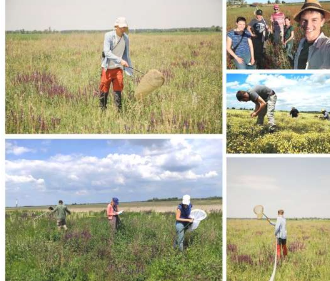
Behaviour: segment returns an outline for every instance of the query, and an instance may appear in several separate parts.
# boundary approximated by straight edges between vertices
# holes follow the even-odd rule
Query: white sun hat
[[[182,200],[182,204],[189,205],[190,203],[190,196],[188,195],[184,195]]]
[[[116,27],[117,26],[121,28],[124,27],[128,28],[128,25],[125,17],[118,17],[115,22],[114,26]]]

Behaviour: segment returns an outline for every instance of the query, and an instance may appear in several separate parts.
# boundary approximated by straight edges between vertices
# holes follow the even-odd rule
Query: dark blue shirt
[[[180,218],[185,219],[189,219],[190,213],[191,213],[192,205],[193,204],[189,204],[187,208],[185,208],[184,209],[183,204],[179,204],[177,209],[179,209],[181,211]],[[181,222],[177,221],[177,223],[181,223],[185,225],[189,222]]]

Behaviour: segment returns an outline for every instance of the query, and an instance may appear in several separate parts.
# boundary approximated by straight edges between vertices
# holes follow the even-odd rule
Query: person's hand
[[[254,65],[255,63],[255,59],[253,58],[252,57],[250,61],[251,65]]]
[[[252,118],[257,116],[257,113],[256,112],[252,112],[251,115]]]
[[[241,64],[244,62],[242,58],[238,57],[236,58],[235,58],[238,63]]]
[[[192,217],[190,220],[190,223],[193,223],[194,219]]]
[[[129,67],[128,63],[124,60],[121,60],[120,64],[125,67]]]

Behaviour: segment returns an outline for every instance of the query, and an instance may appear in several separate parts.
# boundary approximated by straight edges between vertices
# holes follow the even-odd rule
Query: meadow
[[[330,122],[325,120],[321,120],[317,118],[317,114],[313,113],[300,113],[298,118],[291,118],[288,112],[275,112],[275,119],[277,127],[276,132],[269,134],[267,127],[267,115],[265,118],[264,126],[256,126],[256,119],[249,116],[252,111],[246,110],[239,110],[227,109],[227,153],[291,153],[295,154],[298,153],[302,154],[307,153],[330,153]]]
[[[275,255],[275,244],[274,227],[269,225],[267,221],[230,219],[227,222],[227,281],[269,280],[273,270]],[[277,265],[275,280],[308,281],[325,281],[329,280],[330,272],[330,243],[330,220],[287,220],[288,236],[287,240],[288,254],[287,258]]]
[[[222,280],[222,212],[211,212],[196,230],[185,235],[185,249],[182,253],[172,247],[175,237],[175,213],[139,212],[128,212],[121,215],[121,222],[117,235],[112,235],[104,212],[73,213],[67,217],[68,231],[57,231],[55,218],[43,217],[33,220],[41,212],[15,211],[6,213],[6,281],[22,281],[26,280],[43,281],[100,281],[107,280],[111,281],[166,280]]]
[[[213,134],[222,132],[222,90],[221,32],[211,32],[195,33],[172,33],[130,34],[130,51],[133,67],[143,72],[156,68],[164,74],[165,82],[163,86],[141,101],[134,98],[134,91],[143,75],[135,71],[134,77],[124,76],[123,111],[118,114],[111,96],[108,108],[104,113],[99,107],[99,87],[101,71],[101,57],[104,33],[40,34],[6,34],[6,133],[14,134],[75,133],[105,134],[166,133],[198,133]]]
[[[236,20],[238,16],[242,16],[246,18],[248,25],[251,20],[255,17],[254,13],[256,9],[261,9],[263,12],[263,16],[268,26],[271,24],[270,19],[273,12],[273,4],[269,5],[265,4],[257,7],[232,7],[228,6],[227,11],[227,32],[235,28],[236,28]],[[265,44],[265,69],[293,69],[287,57],[284,49],[280,46],[274,46],[269,39]],[[298,24],[293,20],[293,16],[298,12],[299,12],[302,6],[302,2],[298,4],[280,4],[280,9],[285,15],[291,17],[291,23],[294,27],[294,32],[295,36],[293,48],[293,54],[297,49],[300,41],[303,37],[303,34]],[[322,30],[326,36],[330,36],[330,24],[326,23],[322,29]],[[234,69],[235,67],[234,63],[227,58],[227,69]],[[328,10],[330,9],[330,2],[322,2],[322,7]]]

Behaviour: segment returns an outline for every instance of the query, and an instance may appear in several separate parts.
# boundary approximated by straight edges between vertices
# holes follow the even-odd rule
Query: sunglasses
[[[276,11],[277,10],[280,10],[276,8],[277,9],[273,9]]]

